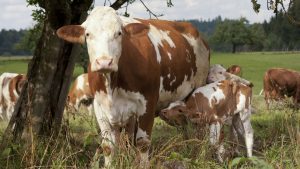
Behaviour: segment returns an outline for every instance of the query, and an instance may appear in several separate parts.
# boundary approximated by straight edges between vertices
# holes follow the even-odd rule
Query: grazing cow
[[[272,68],[268,70],[265,73],[263,81],[264,87],[265,101],[268,109],[269,109],[269,105],[272,100],[273,100],[277,101],[282,99],[286,97],[285,96],[293,98],[293,102],[296,108],[299,106],[300,100],[300,72],[299,72],[292,70],[281,68]]]
[[[222,80],[230,80],[243,83],[244,84],[250,87],[253,87],[253,84],[247,80],[244,79],[231,73],[227,72],[225,68],[221,65],[219,64],[215,64],[210,67],[209,72],[207,77],[207,81],[208,85],[210,83],[216,82]]]
[[[168,108],[164,109],[160,112],[160,117],[169,124],[175,126],[180,126],[185,125],[190,121],[192,124],[201,125],[209,124],[210,128],[210,142],[213,146],[219,144],[217,153],[219,161],[222,161],[222,154],[225,150],[221,142],[219,145],[222,124],[227,121],[232,122],[234,131],[236,133],[244,139],[246,145],[248,158],[252,156],[253,136],[253,130],[250,122],[251,110],[251,106],[252,88],[240,83],[225,80],[212,83],[202,87],[197,88],[185,101],[178,101],[170,104]]]
[[[241,67],[237,65],[232,65],[228,68],[227,68],[226,72],[236,75],[240,75],[241,71]]]
[[[22,88],[26,79],[26,76],[21,74],[11,73],[3,73],[0,77],[0,118],[9,120],[11,117],[14,110],[14,107],[16,103]]]
[[[126,133],[139,150],[139,158],[141,166],[147,166],[148,162],[148,152],[150,145],[151,133],[155,115],[155,111],[159,111],[170,103],[177,100],[181,100],[185,97],[195,88],[205,84],[209,66],[209,58],[210,52],[208,47],[199,34],[196,28],[189,23],[185,22],[176,22],[160,20],[147,20],[127,18],[117,15],[116,11],[109,7],[95,7],[87,18],[85,22],[80,25],[71,25],[60,28],[57,32],[58,36],[70,42],[77,43],[84,43],[86,40],[91,65],[89,69],[89,81],[91,90],[94,96],[94,111],[103,136],[102,146],[105,158],[105,166],[109,166],[113,154],[115,149],[113,145],[118,145],[120,133],[121,129],[125,129]]]
[[[91,92],[88,80],[88,74],[81,74],[83,75],[79,75],[74,82],[72,87],[70,91],[69,92],[67,102],[67,109],[72,111],[73,110],[77,112],[77,110],[78,112],[81,105],[82,105],[86,106],[90,115],[92,115],[92,110],[93,96]]]

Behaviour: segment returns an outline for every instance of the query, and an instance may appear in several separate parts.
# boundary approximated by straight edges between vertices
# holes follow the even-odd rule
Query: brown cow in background
[[[299,107],[300,99],[300,73],[296,71],[288,69],[280,68],[271,68],[265,72],[264,79],[263,78],[264,87],[265,99],[267,107],[269,110],[269,105],[272,100],[278,101],[283,99],[286,97],[285,96],[293,98],[293,102],[296,108]]]

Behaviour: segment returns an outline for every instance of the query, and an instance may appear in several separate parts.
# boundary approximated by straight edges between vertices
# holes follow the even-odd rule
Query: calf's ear
[[[72,43],[77,43],[84,44],[85,40],[85,30],[82,26],[78,25],[66,25],[68,26],[64,26],[58,29],[56,33],[58,36],[60,38]]]
[[[138,23],[133,23],[129,24],[124,27],[124,31],[126,35],[133,36],[138,36],[143,35],[149,32],[149,26],[144,24]]]

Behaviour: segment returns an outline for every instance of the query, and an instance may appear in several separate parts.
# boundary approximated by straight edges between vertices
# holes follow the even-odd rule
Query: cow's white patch
[[[170,103],[170,105],[165,109],[163,110],[170,110],[175,107],[178,106],[185,106],[186,104],[182,101],[177,101]]]
[[[143,138],[149,139],[149,137],[146,132],[147,131],[145,131],[140,128],[138,128],[136,135],[136,139]]]
[[[246,97],[240,90],[237,94],[239,95],[239,102],[238,102],[236,107],[237,107],[234,113],[236,113],[240,112],[244,110],[246,105]]]
[[[150,24],[150,29],[148,35],[154,47],[156,52],[157,60],[160,64],[161,60],[161,55],[159,51],[159,46],[163,47],[162,41],[164,40],[168,43],[171,48],[175,48],[175,44],[174,43],[170,37],[169,35],[169,31],[165,31],[157,29],[156,27]]]
[[[124,16],[120,16],[120,17],[122,21],[123,26],[125,26],[131,23],[141,23],[141,22],[133,18],[126,17]]]
[[[84,90],[85,83],[86,81],[83,74],[79,76],[78,76],[76,80],[77,82],[76,89],[79,90]]]
[[[122,36],[118,33],[122,32],[122,28],[123,22],[117,14],[115,10],[109,7],[95,7],[87,18],[85,22],[81,26],[85,29],[85,33],[87,45],[91,66],[91,71],[96,71],[108,65],[103,65],[98,63],[104,63],[98,60],[102,60],[107,62],[112,59],[110,66],[112,70],[117,71],[119,58],[121,56],[122,44],[121,46]]]
[[[192,35],[188,34],[182,34],[193,48],[194,53],[196,57],[196,66],[197,70],[195,73],[195,78],[194,80],[196,84],[195,83],[195,87],[199,87],[204,85],[205,83],[206,85],[206,80],[209,68],[209,49],[207,49],[201,38],[202,37],[193,37]]]
[[[171,55],[168,51],[167,54],[170,60],[172,60],[172,59]]]
[[[157,110],[160,110],[168,106],[168,104],[177,100],[182,100],[191,92],[195,85],[195,83],[196,82],[187,80],[188,79],[186,75],[181,85],[174,91],[173,92],[165,90],[163,84],[164,77],[160,77],[160,90],[159,88],[160,93],[158,102],[157,106]]]
[[[135,92],[127,91],[121,88],[117,88],[112,91],[109,91],[109,94],[107,94],[101,91],[102,92],[96,92],[95,97],[100,107],[100,108],[111,125],[115,125],[122,126],[126,125],[129,118],[134,115],[138,116],[142,116],[146,111],[146,104],[147,102],[142,94]]]
[[[219,103],[220,100],[225,99],[225,96],[223,92],[218,86],[219,83],[217,82],[214,83],[212,83],[202,87],[197,88],[193,93],[193,95],[194,97],[196,93],[201,93],[208,99],[210,107],[212,108],[212,102],[214,99],[215,97],[216,103]]]
[[[176,75],[173,80],[170,82],[170,86],[172,86],[174,82],[175,84],[176,80]]]

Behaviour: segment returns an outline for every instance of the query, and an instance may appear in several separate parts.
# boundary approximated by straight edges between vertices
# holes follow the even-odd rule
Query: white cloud
[[[174,7],[168,8],[166,0],[143,0],[152,11],[157,14],[165,14],[161,19],[175,20],[186,19],[212,19],[218,16],[222,16],[222,18],[226,18],[237,19],[241,17],[246,17],[251,23],[256,22],[262,22],[269,19],[274,14],[266,9],[266,0],[258,0],[262,5],[260,13],[256,14],[252,8],[251,0],[228,0],[224,1],[220,0],[172,0]],[[13,29],[27,28],[33,25],[31,14],[32,7],[27,7],[27,4],[25,0],[1,0],[0,5],[0,9],[1,13],[0,18],[0,28],[10,29],[15,28]],[[149,15],[139,0],[137,0],[128,7],[128,11],[132,17],[141,18],[149,18]],[[95,0],[97,5],[104,5],[104,0]],[[119,11],[124,13],[124,8]]]

